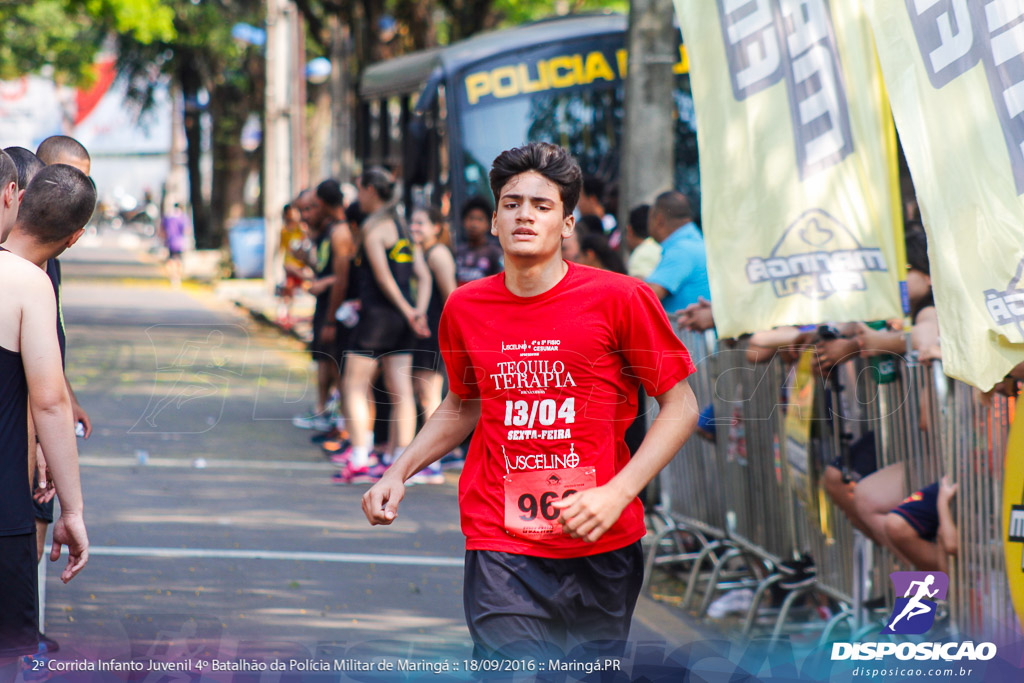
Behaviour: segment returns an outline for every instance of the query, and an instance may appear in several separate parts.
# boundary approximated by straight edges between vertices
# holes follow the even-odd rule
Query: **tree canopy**
[[[174,9],[164,0],[31,0],[23,2],[0,3],[0,79],[12,79],[28,73],[34,73],[47,66],[53,68],[55,79],[75,84],[87,84],[93,76],[92,66],[98,53],[112,34],[129,35],[142,43],[174,39]]]

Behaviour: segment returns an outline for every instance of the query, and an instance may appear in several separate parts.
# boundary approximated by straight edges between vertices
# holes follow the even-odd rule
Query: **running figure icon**
[[[930,613],[934,609],[932,605],[922,603],[923,598],[933,598],[940,592],[939,588],[929,591],[935,580],[934,574],[928,574],[923,581],[912,581],[903,597],[910,598],[898,616],[888,626],[889,630],[895,631],[895,624],[905,617],[907,621],[916,616]],[[915,595],[911,598],[911,593],[915,590],[915,586],[919,587]]]

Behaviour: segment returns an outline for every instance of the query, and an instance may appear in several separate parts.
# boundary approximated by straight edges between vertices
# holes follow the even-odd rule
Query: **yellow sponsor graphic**
[[[1024,419],[1014,419],[1010,431],[1006,450],[1003,486],[1003,528],[1005,536],[1004,555],[1008,583],[1015,611],[1020,622],[1024,627]]]
[[[614,60],[600,50],[560,55],[531,63],[525,61],[474,72],[464,78],[468,103],[473,106],[485,98],[505,99],[526,94],[605,82],[613,83],[626,77],[628,69],[628,53],[624,48],[616,51]],[[675,74],[689,73],[689,62],[685,46],[679,45],[679,61],[672,67]]]
[[[388,258],[395,263],[413,263],[413,258],[412,243],[408,240],[404,238],[397,241],[388,252]]]

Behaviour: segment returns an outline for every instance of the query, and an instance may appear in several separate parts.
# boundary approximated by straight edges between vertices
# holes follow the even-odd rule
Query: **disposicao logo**
[[[946,599],[950,580],[944,572],[928,572],[906,571],[890,573],[896,597],[893,609],[880,633],[885,634],[914,635],[924,634],[934,625],[937,601]],[[988,641],[976,645],[973,641],[953,642],[872,642],[860,643],[838,642],[832,644],[831,660],[878,660],[888,656],[894,656],[900,660],[934,661],[939,660],[946,661],[965,660],[972,661],[993,659],[997,652],[996,645]]]
[[[934,622],[936,610],[936,601],[946,599],[949,582],[948,576],[942,572],[920,572],[906,571],[889,574],[895,589],[896,600],[892,613],[882,633],[893,634],[923,634],[931,628]]]

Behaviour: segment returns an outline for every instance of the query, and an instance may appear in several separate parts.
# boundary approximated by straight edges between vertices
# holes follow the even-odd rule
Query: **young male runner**
[[[60,353],[54,321],[58,313],[53,288],[45,273],[36,265],[0,247],[0,287],[7,294],[0,301],[0,606],[0,680],[13,679],[16,669],[15,655],[36,653],[38,645],[36,546],[29,486],[27,452],[28,438],[26,406],[30,407],[38,438],[46,454],[63,512],[54,529],[51,560],[59,559],[62,543],[69,546],[70,559],[61,577],[65,584],[83,568],[88,558],[88,541],[85,528],[71,405],[60,361]],[[27,193],[21,216],[64,211],[59,192]],[[33,195],[41,201],[34,204]]]
[[[476,428],[459,486],[462,527],[467,539],[464,606],[476,657],[545,657],[565,652],[572,642],[594,643],[605,652],[617,652],[627,637],[644,570],[639,540],[646,533],[638,494],[674,455],[694,429],[699,410],[685,378],[695,370],[688,353],[676,337],[657,298],[646,285],[635,279],[562,261],[560,243],[574,232],[573,210],[582,187],[580,167],[564,149],[543,142],[505,151],[495,159],[489,178],[497,203],[491,226],[504,251],[505,272],[459,287],[447,301],[440,327],[440,344],[451,388],[442,405],[401,457],[363,497],[363,510],[371,524],[392,524],[408,478],[455,447]],[[659,401],[661,411],[632,460],[623,433],[636,415],[638,384]]]

